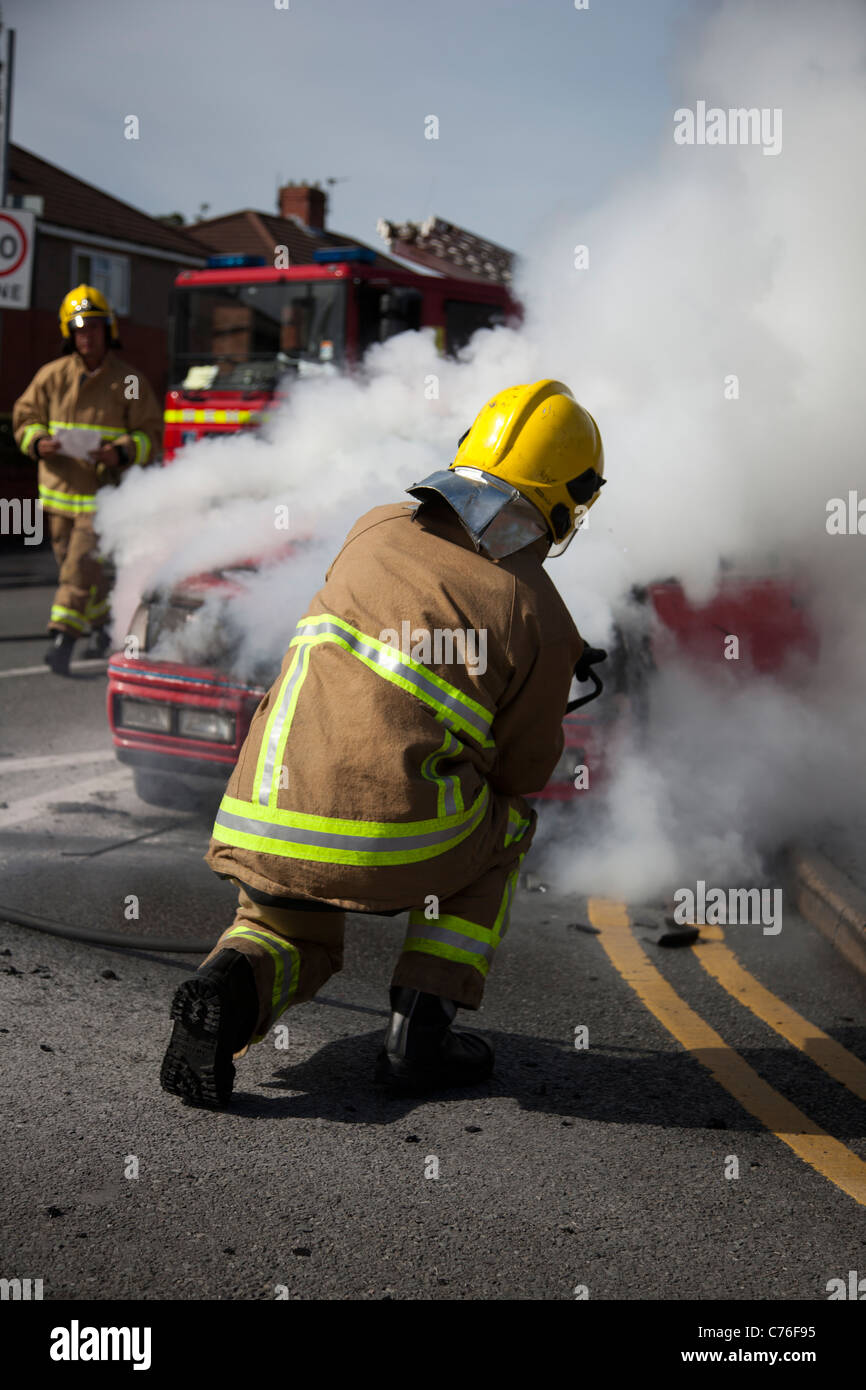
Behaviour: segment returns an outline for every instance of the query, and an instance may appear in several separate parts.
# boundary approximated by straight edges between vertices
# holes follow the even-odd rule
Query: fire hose
[[[595,649],[585,644],[581,657],[574,667],[574,679],[579,683],[591,682],[594,688],[590,693],[569,702],[566,707],[566,713],[570,713],[597,698],[603,692],[603,684],[601,679],[591,667],[607,659],[607,652],[601,649]]]
[[[151,938],[139,935],[133,936],[87,928],[78,928],[17,909],[0,906],[0,919],[18,925],[60,937],[96,945],[102,945],[161,954],[171,953],[201,955],[209,954],[216,942],[185,941],[179,938]]]

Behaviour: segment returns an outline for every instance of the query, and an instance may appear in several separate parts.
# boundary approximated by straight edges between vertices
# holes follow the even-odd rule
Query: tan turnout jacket
[[[542,563],[547,548],[543,540],[497,562],[477,553],[456,516],[408,502],[376,507],[357,521],[297,629],[277,680],[259,705],[221,805],[206,860],[214,870],[267,893],[325,901],[348,910],[387,911],[423,904],[429,894],[446,897],[478,879],[491,866],[516,858],[516,842],[534,817],[522,794],[542,790],[563,750],[562,724],[573,668],[583,649],[582,639]]]
[[[161,447],[162,413],[156,397],[146,379],[134,367],[109,350],[96,372],[89,376],[77,351],[43,365],[13,408],[13,429],[19,449],[36,459],[34,448],[41,436],[52,435],[65,428],[87,428],[93,435],[93,449],[104,443],[126,447],[130,465],[151,463]],[[96,511],[95,493],[100,485],[94,462],[58,454],[39,461],[39,495],[46,512],[75,516]],[[137,390],[137,398],[127,399],[128,390]]]

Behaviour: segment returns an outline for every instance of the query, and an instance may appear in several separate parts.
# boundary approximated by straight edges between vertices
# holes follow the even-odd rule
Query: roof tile
[[[173,228],[121,201],[15,144],[9,145],[8,193],[18,195],[41,195],[45,202],[41,220],[68,228],[116,239],[129,241],[186,256],[201,256],[201,247],[182,228]]]

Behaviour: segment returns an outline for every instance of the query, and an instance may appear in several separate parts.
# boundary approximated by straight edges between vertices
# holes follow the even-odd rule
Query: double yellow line
[[[866,1206],[866,1163],[826,1132],[758,1075],[676,992],[649,959],[632,932],[626,905],[608,899],[589,899],[589,917],[612,964],[659,1021],[748,1112],[807,1163],[859,1203]],[[723,934],[718,927],[701,926],[702,940],[692,948],[703,966],[731,995],[858,1097],[866,1101],[866,1065],[768,991],[742,967],[733,952],[723,944]]]

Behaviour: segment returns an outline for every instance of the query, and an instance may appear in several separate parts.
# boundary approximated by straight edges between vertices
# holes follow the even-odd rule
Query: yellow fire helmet
[[[460,443],[450,470],[477,470],[514,488],[542,514],[554,546],[551,555],[561,554],[573,537],[578,521],[598,499],[604,480],[604,456],[600,433],[593,417],[577,403],[569,388],[558,380],[544,379],[536,382],[507,388],[488,401]]]
[[[64,339],[69,339],[74,329],[84,327],[88,320],[99,317],[108,320],[111,339],[117,339],[117,324],[115,315],[107,299],[102,292],[92,286],[82,284],[68,292],[62,302],[59,312],[60,331]]]

